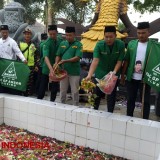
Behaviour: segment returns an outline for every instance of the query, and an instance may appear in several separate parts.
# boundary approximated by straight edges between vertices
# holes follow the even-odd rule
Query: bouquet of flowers
[[[100,80],[96,78],[97,82],[98,82],[97,85],[102,92],[106,94],[111,94],[116,84],[118,78],[115,74],[111,73],[109,73],[101,79]]]
[[[88,105],[89,103],[92,107],[94,105],[94,101],[96,97],[96,96],[97,95],[93,94],[94,88],[97,86],[91,81],[89,81],[85,79],[82,79],[80,88],[84,90],[88,95]]]
[[[63,69],[59,67],[59,65],[58,63],[54,69],[54,72],[49,74],[49,80],[51,81],[58,82],[65,78],[67,76],[67,72]]]

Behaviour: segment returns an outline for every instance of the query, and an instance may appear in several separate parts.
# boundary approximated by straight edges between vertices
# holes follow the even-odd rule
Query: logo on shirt
[[[2,75],[3,78],[8,78],[17,79],[16,73],[15,70],[14,62],[12,62],[5,70]]]
[[[160,74],[160,62],[157,66],[152,69],[152,71],[158,74]]]
[[[76,46],[72,46],[72,48],[76,48],[75,49],[79,47]]]
[[[61,46],[61,48],[66,48],[66,46]]]

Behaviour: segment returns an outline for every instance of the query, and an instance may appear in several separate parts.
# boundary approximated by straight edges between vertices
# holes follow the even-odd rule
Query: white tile
[[[157,128],[149,126],[142,126],[141,131],[141,139],[144,140],[154,142],[156,142],[158,130]]]
[[[4,108],[0,108],[0,117],[4,117]]]
[[[19,110],[23,112],[28,112],[28,105],[29,103],[25,101],[21,100],[19,102]]]
[[[87,126],[92,128],[96,128],[99,129],[100,121],[100,117],[96,115],[89,115],[88,117],[88,121]]]
[[[36,115],[34,114],[28,114],[28,124],[36,125]]]
[[[67,133],[71,135],[74,135],[75,137],[76,129],[76,125],[73,123],[66,122],[65,129],[65,133]]]
[[[76,125],[77,121],[77,114],[76,110],[73,110],[72,113],[72,123],[75,123]]]
[[[87,131],[87,139],[90,140],[97,141],[98,143],[98,129],[93,128],[89,128],[88,126]]]
[[[36,133],[36,126],[31,124],[28,124],[28,131],[35,133]]]
[[[44,136],[45,134],[45,128],[38,126],[36,126],[36,134],[38,134]]]
[[[109,154],[111,154],[111,146],[103,143],[99,143],[98,146],[98,151],[103,152]]]
[[[46,118],[46,121],[45,128],[54,130],[55,126],[54,128],[55,124],[55,119],[50,118]]]
[[[106,118],[107,117],[103,117],[101,118],[100,119],[100,129],[103,130],[108,131],[112,131],[112,119]]]
[[[22,122],[26,122],[27,124],[28,120],[28,113],[26,112],[20,112],[20,119],[18,119]]]
[[[68,134],[65,133],[65,142],[69,142],[74,144],[75,142],[75,136]]]
[[[66,110],[65,115],[65,121],[68,122],[72,122],[72,110]]]
[[[91,140],[87,140],[86,147],[89,147],[96,150],[98,149],[98,142],[96,141]]]
[[[7,125],[11,126],[12,124],[12,119],[10,118],[5,118],[4,116],[4,123]]]
[[[129,136],[134,137],[138,139],[140,139],[141,133],[141,125],[139,124],[133,123],[135,122],[129,121],[131,122],[127,122],[127,126],[126,135]]]
[[[6,98],[5,96],[4,103],[4,107],[13,109],[18,110],[19,110],[19,101],[12,98]]]
[[[55,119],[55,108],[54,107],[46,106],[46,117],[52,118]]]
[[[18,120],[13,120],[12,118],[12,126],[19,128],[20,128],[20,121]]]
[[[4,111],[4,117],[7,118],[11,118],[12,116],[12,110],[10,108],[6,108],[5,106]]]
[[[123,157],[124,153],[124,149],[118,147],[112,146],[111,147],[111,153],[114,155],[121,157]]]
[[[55,120],[55,131],[64,132],[65,128],[65,121],[57,120]]]
[[[113,123],[112,128],[112,132],[119,134],[125,135],[126,129],[126,122],[114,119],[112,122]]]
[[[81,137],[86,139],[87,135],[87,127],[80,125],[76,125],[76,136]]]
[[[99,130],[99,138],[98,142],[101,143],[103,143],[109,145],[111,144],[111,139],[112,137],[111,132],[102,130]]]
[[[24,122],[19,122],[19,128],[28,129],[28,123]]]
[[[12,110],[12,119],[15,120],[19,120],[20,114],[18,110]]]
[[[54,119],[65,121],[65,109],[63,108],[56,108],[58,107],[55,108],[56,114],[56,118]]]
[[[157,138],[156,142],[159,143],[160,143],[160,130],[159,128],[157,134]]]
[[[111,144],[114,146],[122,148],[124,148],[125,140],[125,136],[123,135],[113,133],[112,136],[112,140]]]
[[[35,114],[37,114],[37,107],[35,103],[29,102],[28,105],[28,113]]]
[[[45,136],[53,138],[55,137],[54,132],[54,130],[46,128],[45,131]]]
[[[4,123],[4,118],[0,118],[0,125]]]
[[[46,123],[46,118],[42,116],[36,115],[35,114],[36,118],[36,126],[43,127],[45,127]]]
[[[148,156],[141,154],[143,155],[139,155],[139,160],[154,160],[154,157]]]
[[[66,108],[65,115],[65,121],[70,122],[72,122],[72,115],[74,110],[78,108],[77,107],[74,107],[70,108]],[[75,120],[75,122],[76,122],[76,121]]]
[[[81,112],[77,112],[77,124],[78,124],[82,125],[87,126],[88,118],[88,114]]]
[[[3,108],[4,106],[4,98],[2,97],[0,97],[0,108]]]
[[[57,140],[64,141],[64,133],[57,131],[55,131],[55,137]]]
[[[155,155],[155,157],[157,160],[159,156],[160,158],[160,144],[156,144]]]
[[[125,149],[131,151],[139,153],[137,152],[139,152],[140,140],[141,139],[132,138],[134,137],[128,137],[127,135],[125,142]]]
[[[85,147],[86,145],[86,139],[85,138],[77,137],[75,139],[75,144],[81,146]]]
[[[130,117],[128,116],[113,114],[108,118],[111,119],[112,119],[112,131],[115,133],[121,134],[125,135],[126,131],[126,127],[128,120],[129,122]]]
[[[124,156],[122,157],[132,160],[138,160],[139,156],[140,155],[136,152],[134,152],[126,150],[124,152]]]
[[[139,153],[142,154],[149,156],[154,157],[155,151],[156,146],[155,143],[147,141],[141,140],[140,141],[140,146]]]
[[[46,116],[46,106],[42,104],[38,104],[36,105],[37,111],[37,113],[35,114],[42,116]]]

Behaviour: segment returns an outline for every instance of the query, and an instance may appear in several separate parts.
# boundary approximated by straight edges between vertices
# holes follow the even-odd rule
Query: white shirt
[[[144,63],[146,55],[147,46],[148,42],[143,43],[139,42],[138,41],[137,51],[135,63],[135,66],[133,76],[132,78],[136,80],[142,80],[143,71],[144,67]]]
[[[6,38],[8,39],[3,40],[5,39],[0,38],[0,58],[10,59],[12,60],[16,60],[16,56],[18,56],[23,62],[25,59],[25,58],[21,51],[20,50],[16,42],[16,41],[9,37]]]

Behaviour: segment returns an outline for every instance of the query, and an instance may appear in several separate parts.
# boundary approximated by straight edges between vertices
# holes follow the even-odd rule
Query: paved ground
[[[115,108],[114,113],[118,113],[124,115],[126,115],[126,107],[125,102],[126,104],[125,100],[121,100],[125,97],[121,98],[119,94],[120,99],[119,97],[120,101],[117,102]],[[152,104],[150,113],[150,117],[149,119],[157,121],[160,121],[160,117],[156,116],[155,113],[155,105],[154,107]],[[99,110],[107,111],[107,108],[106,101],[107,100],[103,99],[102,98]],[[136,107],[135,109],[134,116],[137,117],[141,118],[141,109],[140,107]],[[71,95],[69,94],[67,95],[67,99],[66,103],[68,104],[72,104],[72,102]],[[49,100],[50,98],[50,92],[47,92],[45,97],[44,98],[45,100]],[[86,104],[87,103],[80,103],[79,106],[82,107],[87,107]],[[56,102],[60,102],[59,92],[56,99]],[[139,105],[138,103],[137,106]]]

